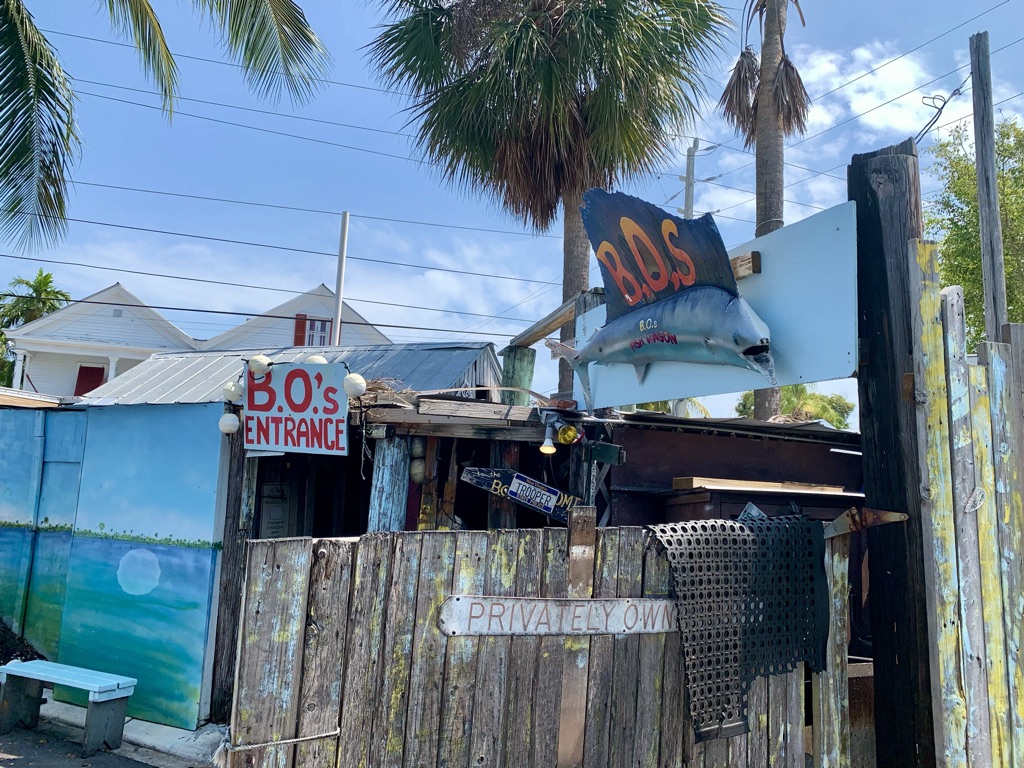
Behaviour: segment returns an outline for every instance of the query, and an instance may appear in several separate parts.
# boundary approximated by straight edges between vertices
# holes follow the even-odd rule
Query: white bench
[[[13,661],[0,667],[0,734],[9,733],[18,723],[27,728],[35,728],[38,723],[43,688],[58,684],[87,691],[89,698],[83,741],[83,757],[88,757],[102,747],[116,749],[121,746],[127,701],[137,683],[136,679],[45,661],[35,660],[26,662]]]

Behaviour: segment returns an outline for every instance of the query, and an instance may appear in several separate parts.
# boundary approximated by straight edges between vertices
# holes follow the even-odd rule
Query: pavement
[[[0,735],[0,765],[4,768],[141,768],[148,766],[155,768],[206,768],[212,765],[212,756],[226,731],[222,726],[208,725],[194,732],[128,718],[125,724],[122,747],[111,752],[99,752],[88,758],[82,758],[80,745],[86,709],[48,700],[41,709],[39,728],[31,730],[16,727],[11,733]]]

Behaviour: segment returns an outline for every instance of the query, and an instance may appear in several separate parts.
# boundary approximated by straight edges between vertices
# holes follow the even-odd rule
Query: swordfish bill
[[[576,349],[550,340],[545,343],[559,356],[567,360],[579,377],[588,412],[593,410],[589,364],[626,364],[634,367],[639,385],[644,382],[650,363],[673,362],[734,366],[759,372],[773,386],[776,382],[770,330],[740,294],[724,244],[711,213],[696,219],[681,219],[635,197],[593,189],[584,194],[584,224],[600,265],[605,288],[607,321],[584,346]]]

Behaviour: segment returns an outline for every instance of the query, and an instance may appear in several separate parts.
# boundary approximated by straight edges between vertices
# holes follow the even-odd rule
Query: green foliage
[[[0,236],[16,238],[22,250],[58,243],[65,235],[67,184],[81,145],[76,129],[75,100],[70,78],[62,69],[55,49],[35,24],[25,0],[0,0],[0,122],[5,128],[0,134]],[[209,17],[221,33],[227,50],[244,71],[251,88],[261,95],[277,98],[283,89],[299,104],[317,89],[329,66],[329,56],[294,0],[191,0],[200,15]],[[178,93],[178,70],[150,0],[103,0],[115,30],[132,39],[144,67],[161,91],[164,108],[169,115]]]
[[[0,329],[10,329],[29,323],[55,311],[72,300],[69,293],[56,287],[52,274],[40,269],[32,280],[20,277],[13,278],[9,284],[11,291],[0,299]]]
[[[940,241],[940,269],[942,284],[963,286],[968,334],[968,348],[973,350],[984,337],[984,316],[980,226],[979,221],[974,147],[970,140],[967,126],[961,123],[948,137],[937,142],[929,151],[936,160],[930,170],[942,183],[942,192],[925,211],[928,236]],[[1005,262],[1008,315],[1011,322],[1024,322],[1024,129],[1015,120],[1005,119],[996,126],[997,178]]]
[[[671,137],[695,119],[704,92],[699,74],[714,52],[728,21],[716,4],[701,0],[568,0],[559,3],[534,0],[384,0],[389,17],[369,51],[386,84],[412,93],[411,113],[420,148],[453,185],[491,193],[510,213],[543,230],[553,222],[560,202],[593,187],[608,188],[621,180],[657,169],[672,153]]]
[[[856,405],[839,394],[827,395],[813,391],[805,384],[795,384],[781,387],[781,398],[780,415],[800,421],[822,420],[839,429],[849,429],[849,418]],[[754,391],[746,391],[735,408],[737,415],[747,418],[753,418],[754,406]]]

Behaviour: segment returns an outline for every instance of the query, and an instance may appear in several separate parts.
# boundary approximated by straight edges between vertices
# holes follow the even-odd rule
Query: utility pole
[[[994,112],[989,51],[988,31],[970,36],[970,48],[973,100],[973,114],[982,259],[984,313],[986,337],[989,342],[1002,341],[1002,329],[1008,322],[1003,245],[997,185]]]
[[[686,163],[686,174],[684,179],[685,183],[684,208],[683,212],[686,219],[693,219],[693,204],[695,180],[695,156],[696,152],[699,147],[699,138],[694,138],[691,147],[687,148]]]
[[[342,217],[335,291],[335,312],[332,326],[331,339],[331,346],[340,346],[342,318],[344,277],[346,257],[349,220],[349,211],[343,211]]]

